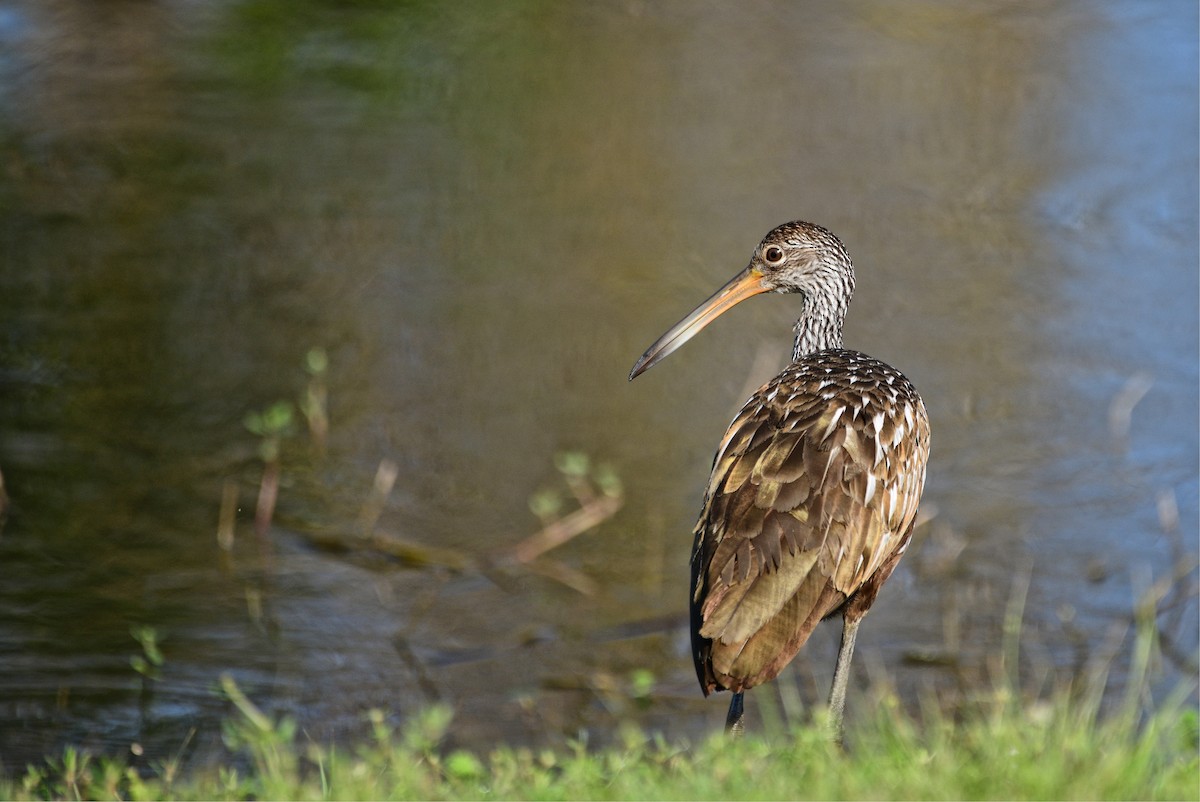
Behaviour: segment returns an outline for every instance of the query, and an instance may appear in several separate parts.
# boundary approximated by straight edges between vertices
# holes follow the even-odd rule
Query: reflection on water
[[[933,683],[946,694],[985,675],[1013,586],[1030,577],[1023,646],[1030,664],[1071,666],[1098,653],[1130,609],[1136,585],[1170,574],[1177,540],[1193,541],[1197,516],[1196,10],[1183,4],[1083,3],[1051,7],[851,4],[698,9],[690,4],[351,5],[321,2],[104,3],[54,2],[0,2],[0,466],[13,504],[0,539],[0,759],[8,771],[71,740],[116,752],[141,741],[151,757],[215,744],[225,705],[213,689],[225,670],[268,709],[297,715],[317,738],[359,731],[361,711],[381,706],[400,719],[434,699],[455,704],[460,743],[556,738],[630,717],[678,735],[717,727],[724,705],[697,698],[682,618],[689,534],[714,445],[739,401],[786,358],[795,303],[776,297],[730,314],[656,372],[629,386],[624,375],[647,342],[742,265],[763,231],[788,218],[810,218],[840,233],[858,264],[861,285],[848,322],[847,342],[901,367],[923,390],[935,428],[926,507],[935,514],[864,627],[862,664],[884,666],[905,689]],[[553,456],[572,449],[613,465],[625,487],[625,507],[594,530],[554,550],[555,560],[598,585],[590,597],[547,575],[480,568],[540,526],[525,502],[541,487],[561,485]],[[244,414],[301,393],[309,347],[328,349],[331,433],[323,454],[299,432],[284,440],[279,511],[266,542],[250,527],[261,465]],[[398,469],[378,526],[406,542],[470,557],[464,564],[414,568],[373,550],[326,550],[329,533],[354,536],[381,460]],[[762,706],[824,697],[837,627],[818,632],[783,684],[751,695]],[[155,627],[165,656],[161,679],[143,683],[130,666],[140,625]],[[1161,619],[1183,661],[1195,660],[1196,603],[1192,597]],[[228,554],[216,542],[218,508],[226,480],[238,486],[241,512]],[[634,700],[630,677],[647,668],[656,680],[648,705]]]

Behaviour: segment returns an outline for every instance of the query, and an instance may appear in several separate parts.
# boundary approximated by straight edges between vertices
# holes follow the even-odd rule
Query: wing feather
[[[743,689],[773,678],[807,639],[817,622],[838,610],[891,556],[904,548],[922,488],[928,445],[928,421],[922,401],[907,380],[892,368],[854,351],[824,351],[794,365],[757,392],[734,419],[717,455],[697,528],[693,559],[693,636],[698,674],[706,691],[719,687]]]

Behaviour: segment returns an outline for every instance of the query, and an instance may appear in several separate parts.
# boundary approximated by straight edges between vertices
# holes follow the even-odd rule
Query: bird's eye
[[[784,252],[780,247],[772,245],[763,249],[763,258],[768,264],[775,265],[781,263],[784,259]]]

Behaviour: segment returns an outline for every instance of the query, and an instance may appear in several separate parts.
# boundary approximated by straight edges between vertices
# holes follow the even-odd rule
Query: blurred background
[[[1198,437],[1197,6],[1192,1],[1022,2],[386,2],[382,0],[0,0],[0,461],[7,511],[0,527],[0,766],[9,773],[70,743],[145,760],[212,753],[231,706],[219,688],[224,673],[271,715],[290,715],[316,740],[357,738],[372,707],[399,723],[434,702],[457,711],[450,737],[464,746],[607,738],[627,720],[678,738],[719,729],[726,699],[701,699],[692,669],[685,622],[690,535],[715,446],[740,402],[786,362],[799,299],[771,296],[741,306],[632,385],[626,373],[648,344],[741,267],[770,227],[800,217],[838,232],[857,263],[859,290],[847,323],[847,344],[898,366],[921,388],[932,418],[933,442],[922,524],[909,553],[864,624],[850,701],[852,718],[876,681],[951,701],[993,681],[1005,637],[1019,635],[1023,674],[1035,691],[1104,665],[1120,690],[1137,602],[1149,598],[1164,647],[1154,675],[1162,690],[1196,674]],[[825,625],[779,682],[749,694],[752,727],[791,717],[825,701],[840,629]]]

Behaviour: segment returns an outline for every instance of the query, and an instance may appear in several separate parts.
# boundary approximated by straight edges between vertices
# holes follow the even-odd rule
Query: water
[[[215,690],[225,671],[265,710],[297,716],[313,738],[354,737],[368,708],[386,709],[397,724],[431,700],[455,705],[454,742],[554,741],[586,729],[600,740],[624,717],[688,737],[719,727],[725,704],[698,696],[683,624],[687,550],[713,448],[739,402],[786,359],[796,299],[765,297],[738,309],[632,385],[624,377],[645,346],[743,265],[763,232],[789,218],[813,219],[841,235],[859,268],[846,342],[901,367],[924,393],[935,431],[925,509],[934,514],[863,627],[856,685],[885,670],[906,690],[929,686],[946,695],[987,676],[1013,589],[1029,583],[1022,648],[1029,666],[1069,668],[1105,653],[1139,589],[1170,573],[1178,548],[1194,552],[1197,527],[1197,10],[1190,4],[759,4],[438,4],[230,2],[83,3],[0,2],[0,467],[13,505],[0,535],[0,761],[9,772],[71,741],[119,755],[137,742],[147,758],[211,753],[230,707]],[[477,567],[540,528],[526,501],[541,488],[563,488],[554,455],[579,450],[615,469],[626,491],[620,512],[547,556],[595,584],[591,596],[538,573]],[[321,453],[300,426],[283,441],[279,509],[267,540],[253,535],[253,509],[262,467],[244,415],[305,391],[304,355],[315,346],[329,353],[329,444]],[[467,568],[411,567],[374,551],[327,549],[330,538],[354,538],[381,461],[398,470],[378,530],[470,558]],[[836,623],[820,629],[782,685],[750,694],[750,711],[826,694],[837,635]],[[1162,688],[1195,670],[1196,598],[1159,618],[1182,661],[1163,661]],[[131,666],[135,626],[154,626],[166,658],[160,679],[143,683]],[[238,488],[240,513],[231,550],[217,544],[219,504],[227,482]],[[656,681],[648,699],[632,698],[633,676],[647,669]]]

